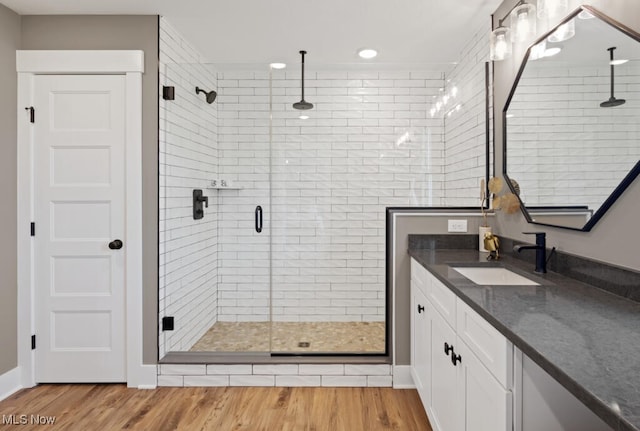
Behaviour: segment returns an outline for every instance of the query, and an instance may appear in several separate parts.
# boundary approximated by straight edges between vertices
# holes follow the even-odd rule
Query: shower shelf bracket
[[[213,179],[209,181],[208,188],[212,189],[221,190],[242,190],[243,187],[236,185],[234,181],[230,180],[222,179]]]

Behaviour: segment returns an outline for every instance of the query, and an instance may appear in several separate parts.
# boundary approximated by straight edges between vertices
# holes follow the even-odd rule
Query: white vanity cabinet
[[[411,369],[421,398],[434,431],[506,431],[512,429],[512,362],[513,346],[508,340],[460,299],[421,265],[412,259],[411,271],[412,324]],[[425,313],[418,313],[418,305],[426,300]],[[429,355],[427,361],[423,359],[425,355]]]
[[[431,401],[431,330],[431,316],[433,310],[427,299],[426,275],[426,271],[422,271],[414,265],[412,265],[411,282],[411,355],[411,370],[414,383],[426,410]]]

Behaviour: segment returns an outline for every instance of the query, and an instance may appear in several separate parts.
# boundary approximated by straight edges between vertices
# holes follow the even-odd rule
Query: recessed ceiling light
[[[273,69],[282,69],[286,68],[286,64],[284,63],[279,63],[275,62],[277,63],[271,63],[270,66]]]
[[[302,120],[305,120],[311,118],[307,115],[300,115],[298,118]]]
[[[377,56],[378,53],[375,49],[365,48],[358,51],[358,54],[361,58],[366,59],[371,59]]]
[[[553,47],[545,50],[544,55],[544,57],[551,57],[556,55],[561,52],[561,48],[559,47]]]
[[[610,61],[610,65],[620,65],[625,63],[629,61],[628,59],[618,59]]]

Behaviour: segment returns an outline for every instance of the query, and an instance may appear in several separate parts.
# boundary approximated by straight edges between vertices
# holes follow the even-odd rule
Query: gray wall
[[[637,221],[640,214],[640,179],[636,179],[630,187],[590,232],[586,233],[528,224],[521,214],[510,215],[498,214],[496,224],[498,234],[520,240],[531,242],[531,237],[522,235],[522,231],[538,230],[547,232],[547,243],[549,247],[555,246],[560,250],[636,270],[640,270],[640,258],[637,249],[640,239],[640,229]],[[509,92],[513,83],[524,52],[519,52],[510,59],[494,63],[495,131],[496,131],[495,144],[496,172],[501,173],[503,168],[502,153],[503,149],[502,124],[502,112]],[[613,2],[609,0],[595,0],[589,3],[597,9],[640,33],[640,3],[636,0],[621,0]],[[494,15],[494,28],[498,19],[505,15],[518,0],[504,0]]]
[[[448,234],[448,219],[466,219],[468,223],[467,234],[478,234],[479,228],[483,221],[479,210],[460,211],[448,210],[443,211],[434,209],[424,210],[417,209],[406,212],[414,214],[419,212],[425,214],[421,216],[404,215],[403,212],[398,212],[393,241],[395,248],[394,262],[395,276],[395,301],[392,319],[394,324],[393,331],[395,342],[395,360],[394,365],[410,365],[410,257],[408,253],[409,239],[408,234]],[[479,216],[464,216],[438,215],[438,211],[450,214],[456,212],[464,213],[477,212]],[[491,216],[489,223],[494,224]]]
[[[139,49],[145,52],[145,72],[143,76],[143,146],[142,150],[143,198],[143,315],[144,327],[143,356],[145,364],[157,363],[157,254],[158,160],[158,21],[158,16],[22,16],[22,40],[21,49],[30,50],[73,49],[116,50]],[[15,207],[10,210],[15,214]],[[15,129],[15,119],[12,126]]]
[[[17,366],[17,266],[16,206],[17,198],[16,194],[17,184],[16,170],[17,100],[17,79],[15,59],[15,51],[20,45],[20,17],[0,3],[0,81],[3,86],[3,94],[0,98],[0,185],[0,237],[4,243],[0,251],[0,375]]]

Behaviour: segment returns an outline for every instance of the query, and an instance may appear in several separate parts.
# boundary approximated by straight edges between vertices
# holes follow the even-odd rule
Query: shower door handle
[[[261,233],[263,224],[262,215],[262,207],[258,205],[255,210],[255,229],[257,233]]]

